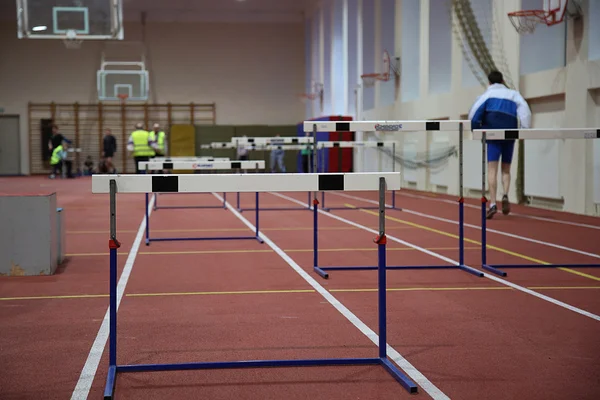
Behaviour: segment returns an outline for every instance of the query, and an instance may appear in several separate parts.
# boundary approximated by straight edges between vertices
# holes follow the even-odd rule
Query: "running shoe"
[[[497,212],[497,207],[498,206],[494,205],[490,207],[487,213],[487,219],[492,219],[493,217]]]
[[[510,203],[507,195],[504,195],[502,199],[502,212],[504,215],[508,215],[510,212]]]

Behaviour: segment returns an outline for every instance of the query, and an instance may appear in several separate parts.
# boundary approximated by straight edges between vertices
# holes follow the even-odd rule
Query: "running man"
[[[468,114],[472,124],[472,129],[519,129],[519,121],[522,129],[530,129],[531,121],[531,112],[527,103],[517,91],[510,89],[505,85],[502,73],[498,71],[492,71],[488,76],[489,85],[486,91],[476,101]],[[508,197],[511,178],[510,171],[514,149],[515,140],[496,140],[487,142],[488,178],[490,197],[490,207],[487,213],[487,219],[492,219],[497,212],[496,200],[497,196],[497,185],[498,165],[501,158],[502,184],[503,188],[502,205],[502,213],[507,216],[510,212],[510,205]]]

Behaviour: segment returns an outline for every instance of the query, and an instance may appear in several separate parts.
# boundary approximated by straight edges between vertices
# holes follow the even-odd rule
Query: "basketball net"
[[[79,49],[84,41],[82,39],[78,39],[77,34],[75,30],[67,30],[66,34],[66,38],[62,40],[64,44],[67,49]]]

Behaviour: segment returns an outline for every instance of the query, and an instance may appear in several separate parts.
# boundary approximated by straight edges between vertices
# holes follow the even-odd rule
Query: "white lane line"
[[[550,247],[583,255],[594,258],[600,259],[600,255],[564,246],[531,238],[505,232],[486,227],[486,231],[513,238]],[[458,221],[448,219],[410,210],[402,207],[403,212],[414,215],[426,218],[458,225]],[[376,201],[355,196],[339,193],[331,193],[335,195],[373,204],[379,204]],[[481,230],[480,226],[464,223],[465,227]],[[453,203],[457,206],[457,201]]]
[[[109,307],[106,312],[102,323],[90,351],[70,400],[83,400],[87,399],[109,336]],[[145,216],[140,224],[136,237],[128,254],[124,269],[117,284],[117,310],[118,310],[123,294],[129,278],[141,243],[144,237],[146,222]],[[151,215],[154,202],[154,196],[149,203],[148,215]]]
[[[378,344],[378,335],[337,299],[304,270],[280,248],[263,233],[260,231],[260,236],[265,242],[271,248],[285,261],[310,285],[347,319],[377,346]],[[450,398],[439,389],[396,350],[387,343],[387,351],[390,358],[418,385],[435,400],[449,400]],[[246,219],[233,207],[228,202],[228,209],[247,226],[254,232],[255,226]],[[213,193],[218,199],[222,201],[222,197],[215,193]],[[302,205],[306,203],[297,202]]]
[[[598,321],[600,321],[600,316],[542,294],[513,283],[483,272],[484,277],[536,297],[574,312]],[[396,242],[412,248],[451,264],[457,265],[458,261],[449,258],[434,252],[402,240],[388,234],[387,238]],[[357,223],[319,209],[320,213],[329,217],[362,229],[375,234],[379,233],[377,231],[364,226]],[[277,193],[271,193],[274,195],[288,200],[292,202],[299,203],[296,199]]]
[[[522,217],[532,219],[548,222],[574,226],[600,230],[600,226],[574,222],[570,221],[556,220],[554,219],[536,216],[517,213],[510,213],[513,215]],[[456,201],[445,199],[435,198],[407,193],[400,193],[401,196],[405,196],[413,198],[441,202],[456,205]],[[481,206],[474,205],[465,203],[465,207],[476,209],[481,209]]]

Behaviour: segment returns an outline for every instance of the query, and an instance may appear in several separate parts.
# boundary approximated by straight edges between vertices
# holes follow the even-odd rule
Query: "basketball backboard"
[[[101,101],[119,101],[119,95],[127,95],[127,101],[147,101],[149,93],[149,74],[146,68],[145,57],[145,47],[143,43],[137,42],[118,41],[110,43],[108,41],[102,54],[100,68],[97,72],[97,77],[98,99]]]
[[[78,40],[108,40],[112,39],[123,40],[123,33],[122,0],[17,0],[18,38],[23,39],[73,39],[72,34],[75,33]]]

